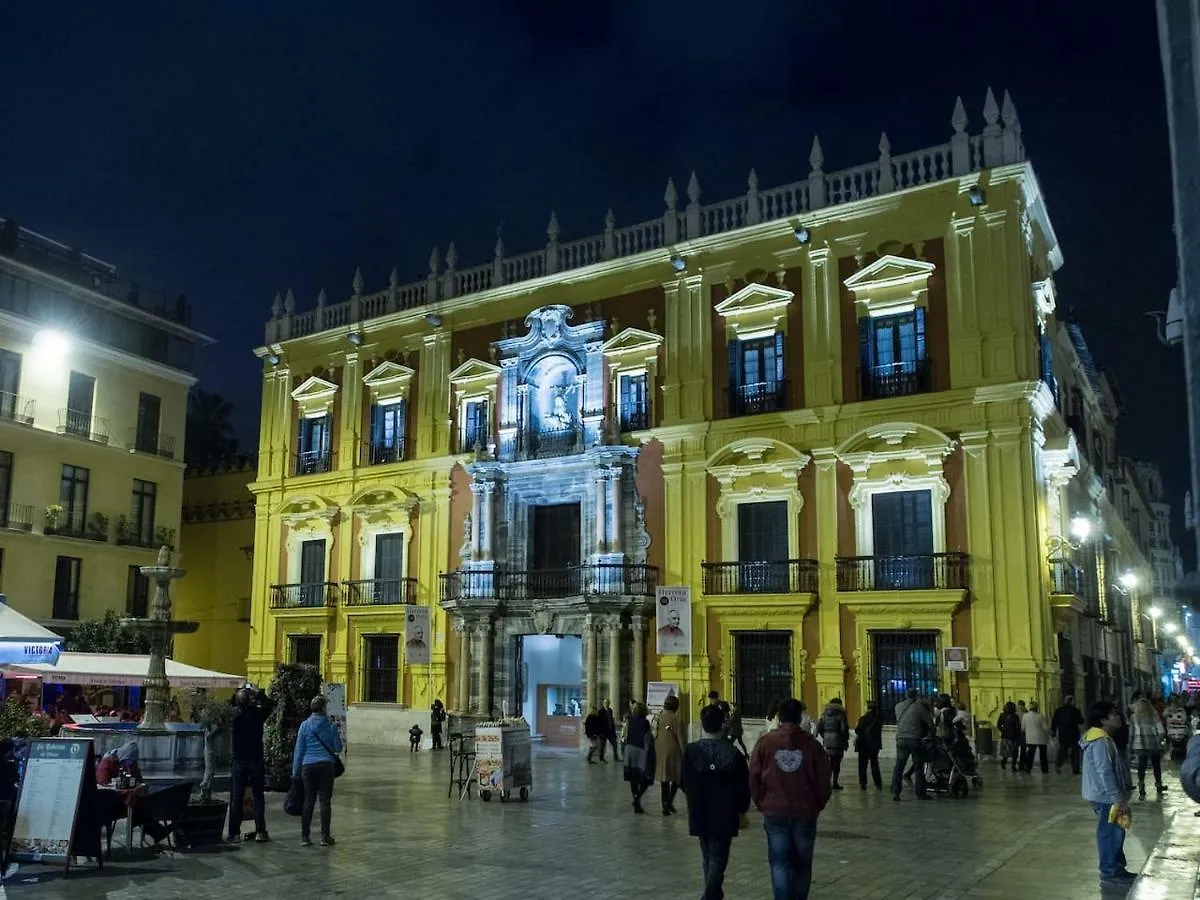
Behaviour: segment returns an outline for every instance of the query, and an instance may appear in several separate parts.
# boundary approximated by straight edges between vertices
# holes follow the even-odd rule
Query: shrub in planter
[[[275,704],[264,730],[264,751],[267,789],[277,791],[285,791],[290,787],[292,775],[292,755],[299,726],[308,715],[310,702],[321,690],[320,672],[316,667],[302,664],[282,664],[277,666],[275,676],[268,690],[268,695]]]
[[[217,699],[202,687],[186,691],[184,699],[188,708],[191,721],[200,724],[204,730],[204,774],[199,787],[200,800],[206,802],[212,800],[212,786],[215,774],[213,742],[216,736],[232,726],[233,708],[229,702]]]
[[[0,710],[0,738],[12,738],[16,736],[24,736],[29,738],[46,737],[49,733],[51,724],[47,717],[38,713],[30,712],[22,697],[10,696],[4,702]]]

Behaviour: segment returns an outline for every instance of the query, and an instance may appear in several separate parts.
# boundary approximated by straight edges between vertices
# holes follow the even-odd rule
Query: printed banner
[[[969,670],[969,657],[968,648],[962,647],[949,647],[944,649],[944,662],[946,670],[965,672]]]
[[[656,590],[656,645],[658,655],[689,655],[691,651],[691,588],[686,586],[658,586]]]
[[[663,710],[666,698],[670,696],[678,696],[678,688],[676,684],[664,682],[648,682],[646,696],[646,705],[651,716],[655,716]]]
[[[347,735],[346,704],[345,699],[345,685],[341,683],[324,683],[323,692],[327,703],[326,712],[327,716],[337,728],[344,747],[348,744]]]
[[[430,608],[423,606],[407,606],[405,629],[405,660],[407,665],[428,665],[431,660]]]

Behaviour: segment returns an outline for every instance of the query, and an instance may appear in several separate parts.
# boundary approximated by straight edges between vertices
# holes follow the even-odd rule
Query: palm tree
[[[195,388],[189,393],[185,448],[185,461],[190,467],[203,468],[212,467],[226,460],[237,452],[238,442],[231,420],[232,404],[219,394]]]

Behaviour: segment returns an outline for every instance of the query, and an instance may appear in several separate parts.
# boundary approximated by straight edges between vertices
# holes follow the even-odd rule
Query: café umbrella
[[[25,664],[56,664],[59,658],[63,640],[60,636],[40,625],[8,606],[6,596],[0,593],[0,665]]]

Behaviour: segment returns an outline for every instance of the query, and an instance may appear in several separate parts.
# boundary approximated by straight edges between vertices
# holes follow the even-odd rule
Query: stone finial
[[[465,361],[466,357],[465,350],[460,347],[457,351],[457,363],[460,367]]]
[[[156,563],[158,567],[163,568],[169,567],[171,563],[171,551],[169,547],[163,544],[158,551]]]
[[[950,121],[957,135],[963,133],[968,123],[968,119],[961,96],[958,96],[952,113],[952,117]]]
[[[881,136],[878,147],[881,157],[890,156],[890,142],[885,131],[881,132]]]
[[[761,213],[758,189],[759,185],[756,169],[752,168],[749,173],[747,183],[748,187],[746,198],[745,223],[749,225],[758,224],[761,220]]]
[[[355,295],[361,295],[365,284],[360,267],[357,266],[352,280],[352,290]]]
[[[668,178],[664,196],[664,200],[668,211],[672,211],[676,210],[678,199],[678,194],[672,178]]]
[[[555,210],[552,211],[546,231],[548,239],[553,243],[557,243],[560,233],[560,229]]]
[[[999,110],[991,87],[989,86],[986,92],[985,101],[983,111],[985,121],[988,126],[996,125],[999,120]]]
[[[494,246],[494,256],[498,259],[503,258],[505,249],[502,237],[502,226],[498,226],[496,233],[496,242]]]
[[[879,164],[880,168],[878,188],[881,194],[895,190],[895,182],[890,153],[890,142],[887,136],[886,132],[882,132],[878,147],[880,153]]]
[[[439,272],[440,266],[439,250],[437,246],[433,246],[429,260],[429,275],[435,275]]]
[[[650,308],[647,313],[647,319],[650,332],[654,332],[656,325],[656,319],[657,317],[654,309]]]
[[[316,303],[318,307],[323,307],[326,305],[327,299],[326,291],[322,288],[320,289],[316,299]]]
[[[1001,114],[1003,123],[1008,127],[1014,127],[1020,124],[1016,108],[1007,89],[1003,92]]]
[[[701,190],[696,173],[693,169],[690,175],[687,190],[687,194],[689,201],[693,204],[698,203],[701,195]]]
[[[458,261],[456,248],[454,242],[452,241],[449,246],[446,255],[446,264],[448,270],[454,270]]]
[[[271,308],[273,318],[278,318],[282,315],[283,305],[282,295],[278,292],[277,292],[274,297]]]
[[[751,168],[748,177],[748,191],[757,191],[759,187],[759,180],[755,168]]]
[[[823,152],[817,135],[814,139],[809,157],[811,169],[808,178],[809,208],[813,210],[820,209],[826,205],[826,189],[825,176],[822,168],[824,161]]]
[[[392,268],[389,278],[389,286],[394,288],[399,286],[399,277],[397,267]]]
[[[293,315],[295,311],[295,299],[292,289],[288,287],[285,294],[283,304],[285,315]]]
[[[615,216],[613,210],[609,208],[605,217],[605,226],[606,230],[612,230],[615,226]]]
[[[990,85],[986,93],[983,114],[986,123],[982,131],[983,167],[992,167],[1005,162],[1002,138],[1002,129],[999,123],[1000,112]]]
[[[1001,115],[1004,125],[1004,130],[1002,140],[1002,156],[1005,163],[1015,163],[1023,159],[1024,153],[1021,138],[1021,127],[1016,108],[1008,91],[1004,90]]]
[[[610,323],[611,333],[615,335],[620,332],[620,326],[619,319],[615,316],[610,317]]]
[[[810,153],[809,159],[811,168],[813,172],[821,172],[824,161],[823,151],[819,141],[819,137],[814,134],[814,139]]]

